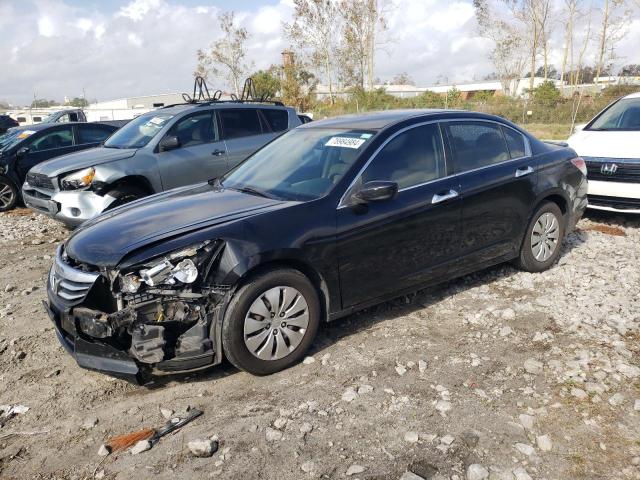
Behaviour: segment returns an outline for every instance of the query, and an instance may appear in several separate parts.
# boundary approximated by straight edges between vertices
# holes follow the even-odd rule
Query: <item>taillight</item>
[[[573,159],[572,158],[571,163],[583,173],[583,175],[587,176],[587,168],[586,163],[583,158],[579,157],[577,157]]]

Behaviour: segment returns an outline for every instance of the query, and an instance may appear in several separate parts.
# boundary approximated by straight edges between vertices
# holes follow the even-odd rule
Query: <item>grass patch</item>
[[[518,125],[541,140],[553,140],[566,141],[570,135],[571,125],[569,124],[552,124],[533,123],[529,124],[520,124]]]

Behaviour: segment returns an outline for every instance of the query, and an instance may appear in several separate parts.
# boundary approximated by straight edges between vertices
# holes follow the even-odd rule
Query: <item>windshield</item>
[[[156,136],[159,132],[173,116],[170,114],[155,113],[144,115],[137,117],[115,132],[103,145],[108,148],[118,148],[122,149],[133,148],[141,148],[148,144],[150,140]]]
[[[621,100],[612,105],[604,112],[589,126],[587,130],[609,130],[632,131],[640,131],[640,98],[630,98]]]
[[[24,130],[10,129],[4,134],[0,135],[0,151],[8,151],[22,141],[30,136],[36,132],[32,130]]]
[[[303,128],[290,131],[272,142],[220,179],[223,187],[274,198],[280,198],[290,200],[310,200],[322,197],[345,175],[360,153],[371,140],[375,132],[335,129],[311,128]]]

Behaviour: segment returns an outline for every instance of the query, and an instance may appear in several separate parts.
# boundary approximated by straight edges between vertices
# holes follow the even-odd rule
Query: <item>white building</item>
[[[475,93],[486,92],[496,95],[500,95],[504,94],[501,82],[495,80],[493,81],[488,81],[468,83],[437,85],[423,87],[419,87],[411,85],[401,85],[383,84],[374,86],[375,89],[384,88],[388,94],[401,98],[409,98],[421,95],[425,92],[429,91],[443,95],[455,88],[462,93],[463,98],[471,98]],[[512,89],[516,96],[522,96],[530,86],[530,78],[523,78],[518,81],[516,86]],[[329,90],[327,86],[323,85],[319,85],[316,89],[317,98],[321,100],[329,98]],[[345,97],[350,94],[346,91],[338,91],[334,90],[334,97]],[[534,88],[538,86],[546,80],[540,77],[534,77]],[[562,83],[557,80],[552,80],[558,87]]]

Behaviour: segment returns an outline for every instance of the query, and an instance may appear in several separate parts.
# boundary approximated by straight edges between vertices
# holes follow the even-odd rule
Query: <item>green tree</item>
[[[34,99],[31,104],[31,108],[45,108],[59,105],[59,103],[53,100],[39,99]]]
[[[258,98],[264,98],[266,99],[276,97],[279,93],[281,89],[281,82],[279,76],[279,71],[280,67],[273,65],[267,70],[259,70],[251,76],[255,88],[255,92]]]
[[[462,100],[462,92],[454,86],[446,93],[446,107],[451,108],[460,107]]]
[[[89,102],[84,98],[79,97],[75,97],[65,105],[68,105],[81,108],[85,107],[89,105]]]
[[[534,102],[539,105],[549,106],[553,107],[557,105],[561,98],[561,94],[560,92],[552,81],[545,81],[532,90],[532,94]]]

